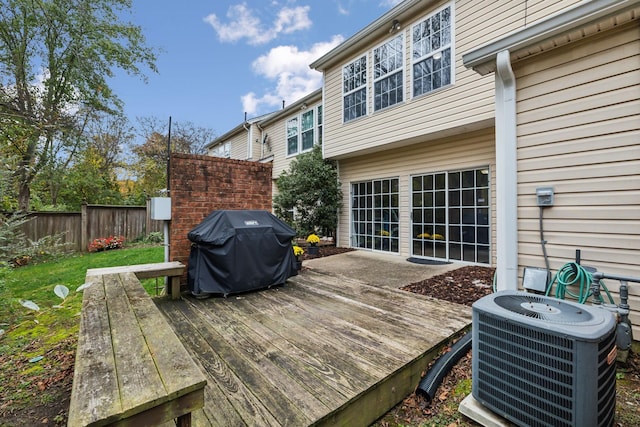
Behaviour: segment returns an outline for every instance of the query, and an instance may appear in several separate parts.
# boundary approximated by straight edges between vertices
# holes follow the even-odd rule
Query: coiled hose
[[[582,304],[586,303],[588,299],[593,293],[591,287],[593,281],[592,274],[578,263],[570,262],[561,267],[548,285],[545,295],[548,296],[552,293],[553,286],[555,283],[555,297],[559,299],[564,299],[568,296],[575,299]],[[614,300],[608,289],[602,280],[598,280],[599,286],[604,290],[608,297],[610,303],[614,305]],[[602,297],[600,293],[600,302],[604,302]]]

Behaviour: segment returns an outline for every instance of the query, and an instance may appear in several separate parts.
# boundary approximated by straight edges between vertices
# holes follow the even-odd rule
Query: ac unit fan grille
[[[550,300],[546,297],[533,294],[519,295],[503,295],[495,298],[495,303],[499,306],[513,313],[539,320],[556,323],[571,324],[582,324],[593,320],[593,316],[587,311],[577,307],[567,304],[562,299]]]
[[[508,413],[529,425],[572,426],[573,402],[571,398],[572,381],[574,370],[572,358],[573,341],[516,324],[503,321],[481,313],[478,318],[478,381],[482,386],[479,391],[479,398],[503,412]]]
[[[616,396],[615,378],[616,372],[616,362],[609,363],[608,359],[612,348],[615,346],[615,333],[613,333],[599,343],[598,354],[598,425],[604,425],[607,420],[614,420]]]

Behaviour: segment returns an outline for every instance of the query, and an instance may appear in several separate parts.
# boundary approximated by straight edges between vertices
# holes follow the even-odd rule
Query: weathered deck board
[[[193,426],[225,425],[272,426],[332,425],[367,426],[415,389],[423,371],[444,343],[471,323],[471,308],[395,290],[380,288],[357,281],[307,271],[290,279],[284,286],[225,298],[198,300],[187,297],[180,301],[157,300],[157,304],[165,314],[176,333],[207,374],[204,410],[193,413]]]
[[[84,298],[82,310],[84,314],[80,320],[80,329],[91,332],[79,335],[73,382],[78,391],[78,395],[84,396],[77,406],[70,406],[70,419],[80,418],[78,425],[85,425],[94,418],[104,418],[111,408],[121,412],[122,407],[118,391],[115,365],[111,361],[113,353],[113,346],[109,330],[109,319],[103,284],[103,276],[97,276],[86,279],[91,285],[84,292],[95,294],[94,298]]]
[[[134,272],[139,279],[159,277],[162,276],[180,276],[184,271],[185,265],[176,261],[170,262],[154,263],[122,266],[108,267],[88,269],[86,275],[89,276],[100,276],[110,274],[116,274],[130,272]]]
[[[133,272],[87,276],[87,282],[92,285],[84,289],[83,307],[69,413],[69,426],[106,425],[110,424],[143,426],[160,424],[166,420],[177,419],[178,425],[185,425],[191,419],[190,415],[195,409],[203,407],[205,378],[154,303]]]

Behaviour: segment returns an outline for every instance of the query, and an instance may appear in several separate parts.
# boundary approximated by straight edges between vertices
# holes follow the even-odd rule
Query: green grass
[[[30,379],[39,375],[42,367],[50,370],[55,360],[53,356],[63,348],[67,351],[74,351],[79,329],[79,314],[82,304],[82,293],[75,290],[84,283],[87,269],[105,267],[162,262],[164,255],[163,246],[140,246],[89,254],[79,254],[62,257],[54,261],[16,268],[0,268],[0,330],[4,331],[0,336],[0,395],[4,395],[17,404],[28,404],[22,395],[29,382],[16,383],[15,378]],[[54,293],[54,287],[59,284],[69,288],[69,295],[63,300]],[[37,311],[26,308],[21,304],[20,300],[31,300],[41,308]],[[151,294],[155,294],[155,280],[145,280],[145,287]],[[41,361],[32,362],[28,360],[38,356],[44,356]]]
[[[89,254],[79,254],[62,258],[55,261],[12,269],[8,268],[0,269],[0,299],[3,303],[0,307],[0,329],[13,332],[21,323],[37,320],[39,324],[44,323],[55,329],[54,323],[61,323],[68,325],[70,319],[74,318],[81,306],[82,294],[74,292],[84,281],[87,269],[94,268],[159,262],[163,262],[163,248],[159,246],[135,247]],[[57,284],[65,285],[70,291],[64,302],[52,292]],[[21,299],[34,301],[40,308],[39,312],[31,311],[20,304]],[[56,309],[51,307],[61,304],[63,308]]]

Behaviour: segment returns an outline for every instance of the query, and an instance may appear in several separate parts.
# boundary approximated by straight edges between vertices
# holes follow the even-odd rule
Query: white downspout
[[[517,152],[516,129],[516,80],[511,66],[509,50],[498,52],[496,59],[496,71],[495,78],[496,94],[495,115],[496,137],[496,182],[497,228],[496,232],[497,242],[497,290],[518,290],[518,237],[517,214]]]
[[[246,123],[243,123],[243,127],[247,132],[247,156],[245,160],[250,160],[252,156],[251,138],[252,136],[252,128],[250,124],[248,128],[247,126],[248,122],[244,122]]]

